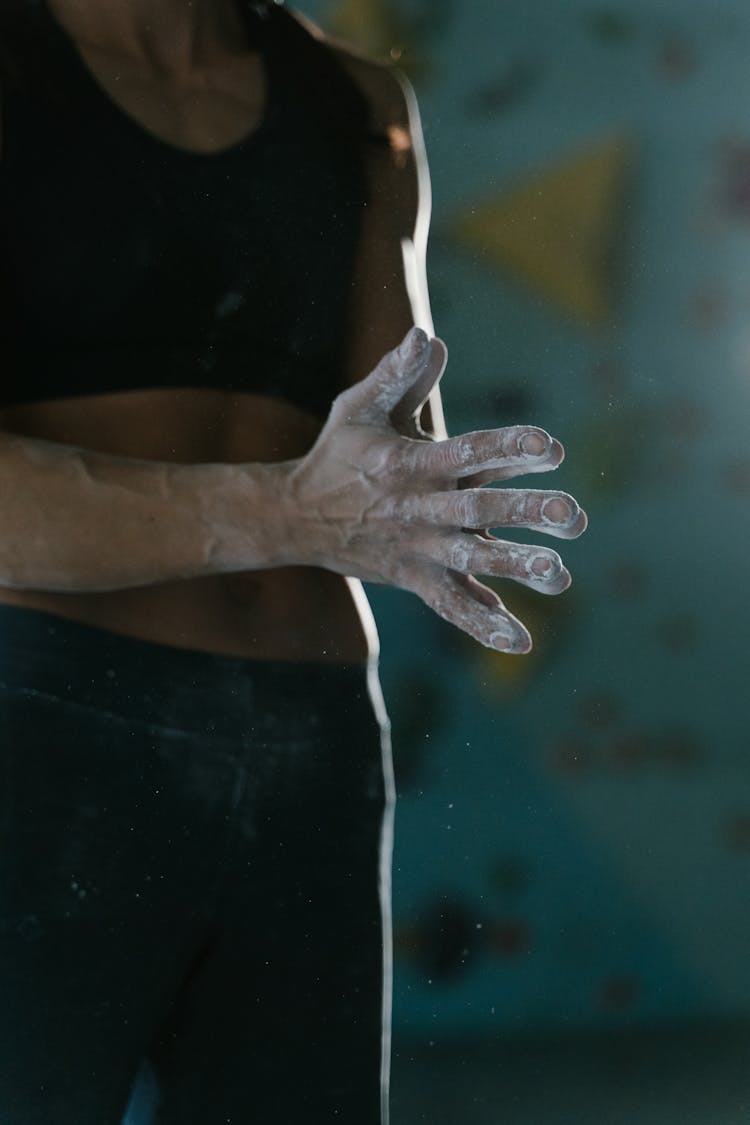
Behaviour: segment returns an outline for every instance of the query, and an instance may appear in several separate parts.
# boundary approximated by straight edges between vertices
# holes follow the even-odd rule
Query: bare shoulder
[[[408,129],[412,118],[410,103],[413,99],[410,88],[402,75],[392,67],[361,56],[339,44],[330,41],[329,46],[339,63],[363,94],[370,108],[372,124],[376,131],[386,132],[396,126]]]
[[[360,54],[350,46],[328,35],[305,17],[295,12],[295,16],[309,32],[326,45],[342,68],[352,80],[366,99],[370,109],[371,120],[374,130],[386,133],[396,125],[407,130],[415,125],[416,103],[410,85],[401,72],[389,65],[372,59]]]
[[[413,236],[420,215],[422,223],[429,222],[429,175],[417,102],[410,84],[400,71],[390,65],[362,55],[348,45],[327,35],[296,11],[295,16],[332,54],[336,62],[363,96],[369,109],[369,131],[373,139],[385,142],[368,145],[366,151],[366,167],[371,186],[369,216],[372,226],[376,213],[383,228],[378,235],[384,242],[386,226],[400,248],[400,238]]]

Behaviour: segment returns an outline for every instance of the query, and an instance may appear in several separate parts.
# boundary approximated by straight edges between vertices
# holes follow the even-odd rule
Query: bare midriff
[[[160,643],[259,659],[358,662],[368,659],[368,633],[346,578],[307,566],[185,579],[103,593],[62,593],[0,587],[0,603],[35,608],[106,629]],[[191,388],[139,390],[41,402],[0,409],[0,429],[123,456],[181,463],[276,462],[305,455],[318,435],[321,420],[285,401],[255,394]],[[49,0],[49,7],[75,43],[91,75],[106,94],[145,131],[165,143],[201,156],[219,152],[252,134],[264,117],[267,78],[259,55],[245,44],[240,6],[228,2],[214,10],[224,20],[221,45],[216,44],[209,60],[197,61],[185,74],[175,66],[175,77],[151,70],[144,60],[110,42],[97,22],[97,6],[77,7],[64,0]]]
[[[63,593],[0,587],[0,603],[46,611],[101,628],[163,644],[265,660],[360,662],[368,657],[366,634],[347,581],[336,574],[308,566],[182,579],[150,586],[95,593]],[[291,404],[265,396],[190,388],[138,390],[20,405],[0,410],[0,427],[6,431],[117,455],[174,463],[210,463],[275,462],[304,456],[318,435],[320,420]]]

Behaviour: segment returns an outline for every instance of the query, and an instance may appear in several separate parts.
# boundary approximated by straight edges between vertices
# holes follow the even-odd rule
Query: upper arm
[[[381,139],[365,145],[365,172],[368,183],[368,198],[352,283],[347,335],[345,379],[348,385],[363,378],[388,350],[396,346],[414,323],[432,335],[433,329],[426,275],[426,253],[431,207],[429,175],[416,99],[407,81],[388,68],[342,53],[342,61],[369,101],[373,133]],[[435,391],[421,421],[425,429],[443,437],[444,425],[439,397]]]

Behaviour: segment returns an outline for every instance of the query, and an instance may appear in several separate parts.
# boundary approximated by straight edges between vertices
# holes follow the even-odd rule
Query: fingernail
[[[569,501],[562,497],[555,496],[545,500],[541,508],[541,514],[544,521],[556,525],[566,525],[572,522],[576,514],[576,512]]]
[[[529,573],[534,577],[544,580],[551,580],[559,574],[561,567],[554,558],[546,555],[537,555],[530,560],[529,565]]]
[[[540,457],[549,452],[550,444],[548,437],[537,431],[530,431],[521,435],[519,439],[518,444],[520,451],[528,456]]]
[[[522,634],[509,634],[503,631],[497,631],[490,636],[490,645],[498,651],[509,653],[520,653],[527,651],[527,638]]]

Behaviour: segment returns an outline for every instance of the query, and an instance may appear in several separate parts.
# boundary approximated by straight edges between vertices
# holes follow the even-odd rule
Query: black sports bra
[[[255,4],[240,0],[267,74],[267,104],[262,124],[249,138],[215,155],[194,154],[159,141],[116,105],[95,81],[73,44],[39,0],[14,0],[16,17],[0,26],[0,38],[12,63],[0,68],[3,96],[3,155],[0,164],[0,344],[3,368],[0,403],[10,404],[141,388],[204,387],[277,396],[323,417],[341,386],[348,297],[366,197],[361,146],[368,130],[365,100],[329,49],[277,3]]]

